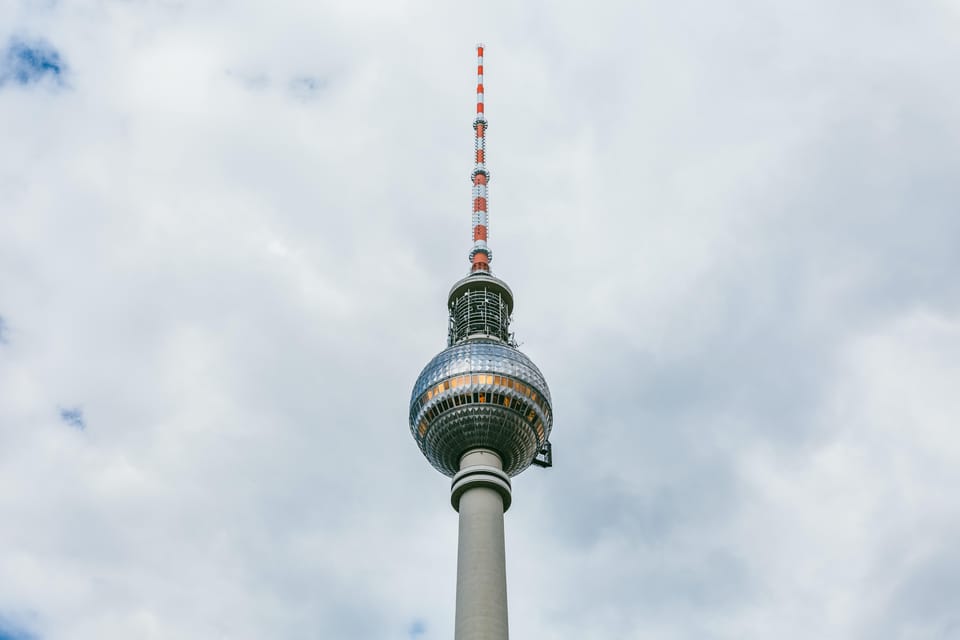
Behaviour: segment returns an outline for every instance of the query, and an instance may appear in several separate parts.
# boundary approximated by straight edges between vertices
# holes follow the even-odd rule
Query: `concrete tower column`
[[[501,459],[495,452],[485,449],[473,449],[461,458],[459,472],[452,478],[451,503],[459,513],[459,525],[455,633],[455,640],[508,640],[508,626],[503,513],[509,508],[511,500],[511,488],[509,476],[503,472]]]

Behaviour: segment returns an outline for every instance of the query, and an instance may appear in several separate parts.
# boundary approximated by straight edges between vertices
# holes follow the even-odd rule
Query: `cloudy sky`
[[[506,525],[511,626],[515,639],[939,639],[960,637],[960,83],[960,2],[953,0],[700,1],[597,3],[299,2],[3,0],[0,6],[0,640],[342,638],[433,640],[452,637],[457,519],[448,502],[448,481],[425,463],[407,429],[408,394],[420,369],[445,343],[445,291],[468,267],[475,42],[485,41],[493,267],[517,295],[514,330],[552,386],[556,467],[518,476]]]

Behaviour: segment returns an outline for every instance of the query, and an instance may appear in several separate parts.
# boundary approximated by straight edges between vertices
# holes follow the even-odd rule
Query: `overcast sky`
[[[449,483],[422,458],[407,427],[409,392],[423,365],[446,344],[446,291],[469,267],[475,42],[485,41],[492,269],[515,289],[515,334],[552,385],[555,467],[518,476],[505,530],[512,637],[520,639],[939,639],[960,637],[960,37],[958,0],[695,1],[599,3],[300,2],[0,1],[0,640],[173,639],[449,639],[453,629],[457,518],[448,501]]]

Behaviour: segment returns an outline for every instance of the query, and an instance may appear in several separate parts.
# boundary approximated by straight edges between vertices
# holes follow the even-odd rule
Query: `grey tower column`
[[[503,514],[511,503],[511,487],[509,477],[502,470],[502,459],[495,453],[486,449],[474,449],[461,458],[460,471],[452,478],[451,503],[459,513],[459,527],[455,635],[455,640],[508,640],[508,627]]]

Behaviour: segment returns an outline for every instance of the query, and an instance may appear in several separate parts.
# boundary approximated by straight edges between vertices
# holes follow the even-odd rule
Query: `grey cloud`
[[[899,638],[913,636],[929,638],[950,638],[960,629],[958,569],[960,562],[951,548],[934,531],[897,541],[889,550],[889,554],[881,561],[877,561],[867,580],[877,585],[882,596],[873,602],[875,609],[874,616],[859,630],[858,638]]]
[[[872,500],[897,493],[880,469],[903,474],[904,494],[930,496],[937,485],[921,472],[934,454],[948,470],[955,439],[924,411],[947,407],[903,383],[901,403],[915,411],[884,436],[875,416],[891,413],[881,382],[867,380],[874,335],[896,342],[899,321],[923,310],[947,328],[957,323],[957,112],[958,90],[944,81],[958,57],[945,9],[909,5],[752,3],[543,7],[495,2],[486,14],[422,2],[368,13],[349,7],[102,7],[85,16],[59,11],[44,18],[83,82],[52,104],[41,92],[10,92],[0,170],[5,228],[0,237],[0,288],[18,329],[0,361],[0,517],[19,526],[0,529],[0,602],[7,611],[38,610],[46,637],[442,637],[452,628],[456,519],[447,502],[448,483],[423,462],[405,424],[410,389],[420,368],[444,345],[446,288],[468,267],[473,41],[486,37],[493,267],[517,293],[516,334],[548,378],[556,405],[556,467],[519,476],[507,526],[512,627],[515,637],[796,638],[950,632],[954,517],[940,502],[916,500],[910,514],[871,521]],[[881,571],[884,543],[914,516],[930,518],[928,555]],[[921,325],[910,376],[949,383],[957,372],[919,346],[949,337]],[[96,426],[79,434],[50,409],[76,398]]]

